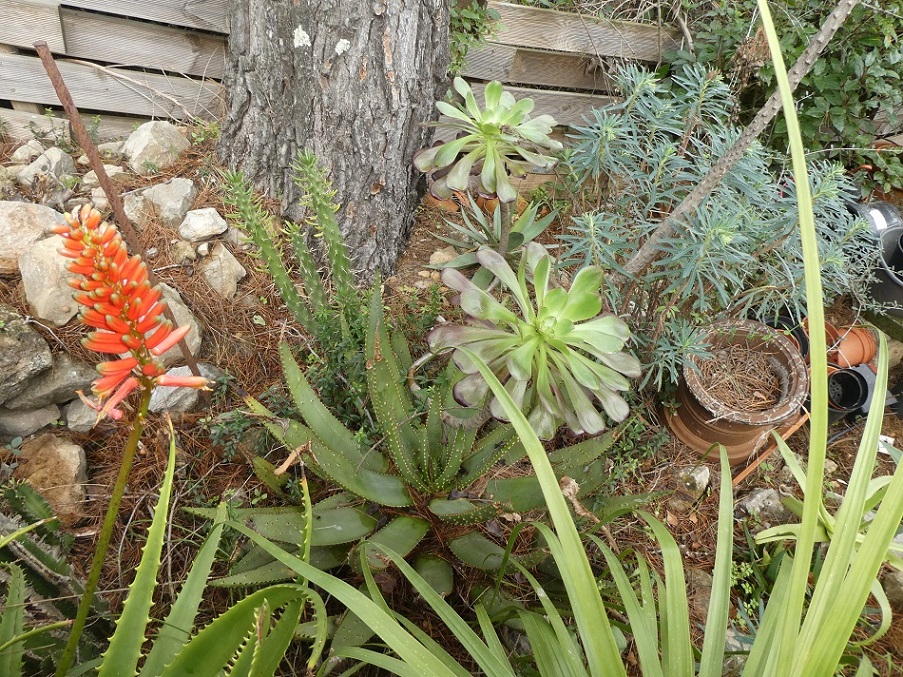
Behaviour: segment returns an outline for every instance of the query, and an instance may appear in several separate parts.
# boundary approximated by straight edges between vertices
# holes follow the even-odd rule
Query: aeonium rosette
[[[61,255],[73,260],[66,269],[83,277],[70,279],[69,284],[78,291],[72,296],[81,306],[80,319],[85,325],[95,328],[82,342],[85,347],[96,352],[115,354],[119,358],[101,363],[96,367],[101,376],[93,383],[92,390],[100,402],[93,403],[79,393],[85,403],[99,412],[98,419],[107,416],[118,420],[123,414],[117,407],[131,392],[139,388],[150,389],[158,385],[207,389],[208,380],[202,377],[176,377],[166,374],[166,369],[159,357],[183,338],[189,330],[188,325],[174,329],[172,323],[162,317],[167,304],[161,300],[162,288],[151,286],[146,265],[138,255],[129,256],[121,235],[115,227],[102,220],[100,213],[87,203],[64,215],[66,223],[52,229],[65,240]]]
[[[525,413],[538,436],[549,440],[563,423],[575,433],[595,434],[605,429],[605,420],[596,402],[613,421],[623,421],[630,411],[627,403],[618,393],[629,389],[629,378],[640,377],[640,361],[622,349],[629,338],[628,326],[615,315],[602,313],[601,287],[603,270],[591,265],[579,270],[569,289],[552,286],[553,259],[542,245],[530,242],[523,252],[519,270],[515,273],[500,254],[484,247],[475,254],[480,264],[491,271],[509,291],[517,308],[508,308],[454,269],[445,269],[442,274],[443,283],[459,292],[459,305],[471,318],[470,325],[442,325],[432,330],[428,338],[433,353],[452,351],[452,359],[464,375],[454,387],[455,399],[467,406],[479,406],[490,393],[487,385],[471,359],[459,348],[465,348],[487,363],[516,403]],[[490,413],[499,420],[506,420],[500,403],[494,397],[489,401]],[[533,297],[529,294],[528,277],[532,279]]]

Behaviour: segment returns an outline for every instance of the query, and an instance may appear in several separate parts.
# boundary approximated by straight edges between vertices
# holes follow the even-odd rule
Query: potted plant
[[[774,429],[794,422],[808,393],[809,378],[805,362],[797,349],[784,335],[763,324],[748,319],[716,321],[700,337],[710,345],[710,358],[693,355],[687,360],[677,392],[678,408],[665,411],[667,425],[680,440],[702,455],[707,455],[714,446],[720,443],[726,447],[731,466],[743,463],[759,450]]]

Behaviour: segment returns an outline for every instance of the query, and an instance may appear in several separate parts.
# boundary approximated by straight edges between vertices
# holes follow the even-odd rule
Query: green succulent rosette
[[[595,434],[606,428],[605,414],[614,421],[623,421],[630,411],[627,402],[618,394],[630,388],[629,378],[640,377],[640,361],[623,350],[630,333],[626,324],[613,314],[603,313],[599,292],[604,274],[600,267],[589,266],[579,270],[568,290],[552,284],[553,262],[545,247],[531,242],[525,248],[516,274],[502,256],[487,247],[476,252],[478,262],[493,273],[510,293],[515,309],[508,307],[450,267],[442,272],[443,283],[461,293],[457,301],[472,320],[466,325],[445,324],[433,329],[427,338],[433,353],[452,351],[452,360],[464,374],[454,387],[455,400],[467,406],[480,406],[489,394],[489,387],[472,361],[457,348],[465,347],[486,362],[521,410],[529,412],[528,419],[540,438],[550,439],[563,423],[573,432]],[[490,413],[499,420],[506,420],[501,404],[493,397],[489,402]]]
[[[434,175],[430,191],[438,198],[449,198],[453,191],[467,191],[471,174],[477,170],[479,191],[487,195],[496,195],[501,202],[512,202],[518,196],[508,177],[519,177],[534,169],[550,169],[557,161],[540,151],[559,152],[563,144],[548,137],[556,123],[552,116],[542,114],[531,119],[529,115],[535,103],[529,98],[518,100],[497,81],[489,83],[484,89],[485,107],[481,109],[470,86],[459,76],[453,82],[455,90],[463,97],[463,104],[454,105],[443,101],[436,102],[438,110],[451,120],[436,124],[459,131],[457,139],[422,150],[414,157],[414,164],[421,172]]]

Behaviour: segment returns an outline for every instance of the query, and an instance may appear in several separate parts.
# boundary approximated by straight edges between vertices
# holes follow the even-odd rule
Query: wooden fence
[[[38,58],[30,51],[35,40],[45,40],[58,58],[60,69],[79,109],[100,118],[99,135],[105,137],[126,135],[142,118],[216,118],[223,109],[223,92],[219,80],[223,74],[228,30],[227,0],[0,0],[0,100],[8,101],[12,108],[0,108],[0,116],[13,136],[29,138],[32,124],[44,129],[54,124],[43,112],[60,104]],[[510,84],[514,95],[533,97],[537,113],[549,113],[564,125],[577,124],[590,109],[608,103],[609,84],[601,66],[604,59],[619,58],[658,62],[666,51],[677,47],[677,31],[624,22],[601,22],[589,17],[490,1],[501,16],[501,27],[490,43],[468,55],[465,73],[479,95],[483,82],[497,79]]]

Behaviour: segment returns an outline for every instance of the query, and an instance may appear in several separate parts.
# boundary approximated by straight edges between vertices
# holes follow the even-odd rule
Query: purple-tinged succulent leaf
[[[613,420],[617,422],[623,421],[629,415],[629,406],[625,400],[610,390],[603,388],[598,390],[594,393],[595,397],[599,400],[608,416]]]
[[[458,381],[453,388],[453,396],[456,402],[464,406],[472,407],[481,404],[486,395],[489,391],[489,386],[479,373],[476,373],[467,375]]]

